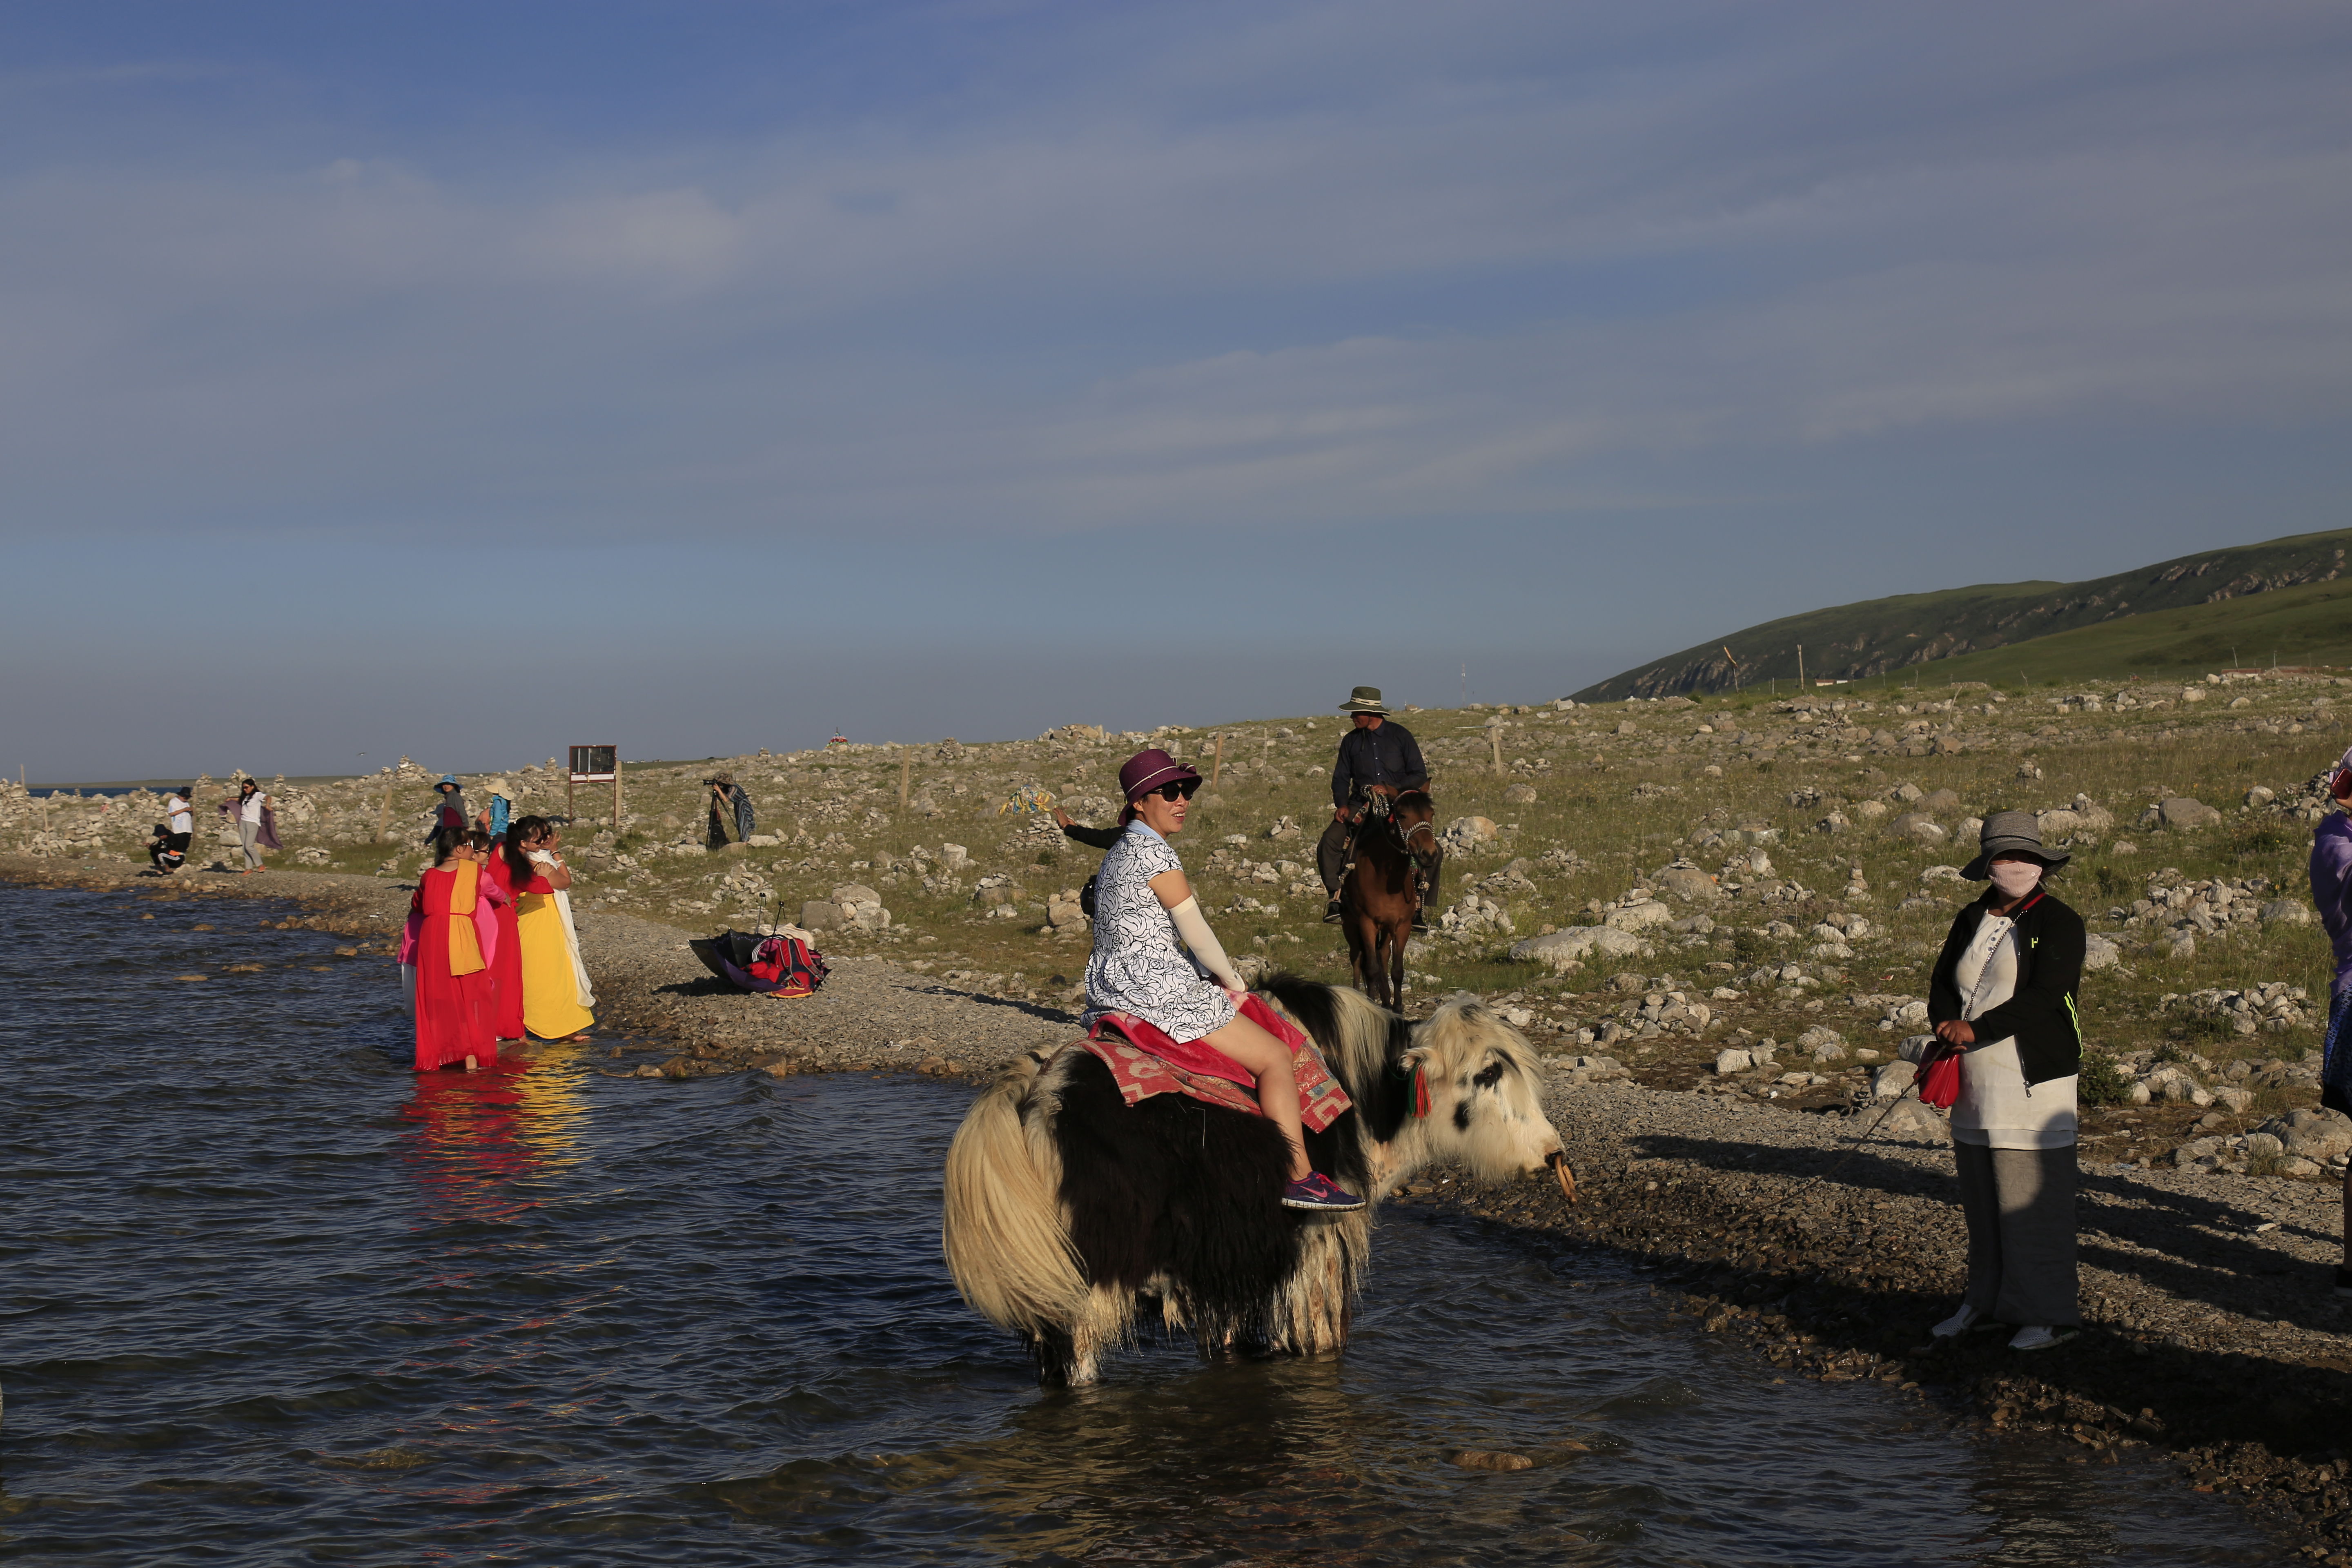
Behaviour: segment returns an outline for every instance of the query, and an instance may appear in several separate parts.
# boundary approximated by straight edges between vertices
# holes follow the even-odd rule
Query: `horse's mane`
[[[1433,799],[1426,789],[1417,788],[1400,792],[1393,799],[1392,804],[1401,805],[1409,802],[1427,805],[1434,810]]]

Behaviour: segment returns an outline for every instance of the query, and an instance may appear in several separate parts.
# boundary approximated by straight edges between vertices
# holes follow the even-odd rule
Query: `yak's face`
[[[1523,1037],[1486,1006],[1472,1001],[1444,1005],[1412,1032],[1412,1044],[1402,1062],[1425,1087],[1429,1103],[1424,1119],[1428,1158],[1462,1163],[1487,1181],[1540,1173],[1562,1152],[1561,1141],[1541,1109],[1538,1091],[1539,1064]]]

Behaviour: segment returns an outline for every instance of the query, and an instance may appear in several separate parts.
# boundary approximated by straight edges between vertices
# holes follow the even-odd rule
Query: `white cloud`
[[[1011,93],[851,122],[793,125],[730,149],[650,145],[631,158],[456,161],[446,148],[317,159],[26,163],[0,184],[0,474],[6,515],[121,528],[173,517],[335,527],[441,518],[612,531],[656,516],[712,529],[784,525],[1072,531],[1202,514],[1296,524],[1639,504],[1604,466],[1612,456],[1775,449],[2015,421],[2252,423],[2342,419],[2352,384],[2352,307],[2347,111],[2325,63],[2343,25],[2306,7],[2167,7],[1786,12],[1776,25],[1704,5],[1654,26],[1615,14],[1501,5],[1255,8],[1135,50],[1131,19],[1079,29]]]

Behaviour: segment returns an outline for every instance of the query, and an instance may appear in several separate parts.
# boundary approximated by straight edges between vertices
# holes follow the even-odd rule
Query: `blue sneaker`
[[[1366,1207],[1364,1201],[1339,1187],[1319,1173],[1311,1173],[1308,1176],[1287,1183],[1281,1201],[1284,1206],[1299,1209],[1329,1212],[1352,1212]]]

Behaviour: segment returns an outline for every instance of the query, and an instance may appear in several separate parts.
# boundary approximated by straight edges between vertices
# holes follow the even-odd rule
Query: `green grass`
[[[1735,681],[1724,647],[1738,660],[1741,685],[1795,680],[1801,645],[1806,677],[1866,679],[1914,673],[1927,685],[1949,679],[2065,680],[2119,678],[2132,672],[2200,673],[2227,666],[2233,645],[2242,663],[2268,663],[2274,646],[2281,663],[2352,663],[2341,606],[2325,608],[2338,585],[2317,580],[2343,568],[2352,530],[2309,534],[2206,552],[2087,582],[1981,584],[1833,606],[1748,627],[1619,673],[1575,694],[1580,700],[1729,689]],[[2016,656],[2070,635],[2081,638],[2025,660]],[[2282,581],[2328,592],[2291,599],[2296,589],[2268,586]]]
[[[1984,680],[2011,689],[2108,684],[2137,678],[2161,681],[2189,680],[2234,666],[2352,666],[2352,581],[2337,580],[2193,606],[2136,615],[2000,648],[1936,661],[1915,671],[1923,689],[1961,680]]]

